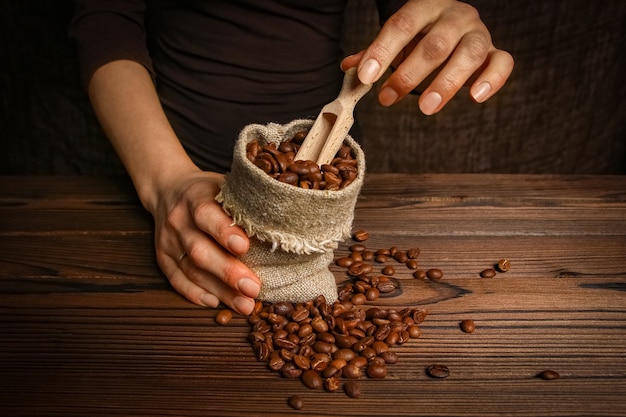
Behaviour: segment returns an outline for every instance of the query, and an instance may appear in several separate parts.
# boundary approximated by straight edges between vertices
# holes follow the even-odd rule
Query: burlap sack
[[[242,227],[251,239],[250,251],[240,259],[261,278],[262,286],[259,300],[271,302],[305,302],[323,294],[329,304],[337,299],[337,287],[335,279],[328,267],[339,242],[350,237],[355,205],[363,182],[365,171],[365,162],[362,150],[349,135],[344,141],[351,147],[358,162],[358,176],[349,186],[337,191],[304,189],[277,181],[250,162],[246,156],[246,145],[255,138],[262,145],[272,142],[278,144],[293,137],[296,132],[309,129],[314,121],[308,120],[296,120],[287,124],[250,125],[243,129],[235,146],[231,172],[226,175],[224,186],[216,199],[233,219],[234,223]]]

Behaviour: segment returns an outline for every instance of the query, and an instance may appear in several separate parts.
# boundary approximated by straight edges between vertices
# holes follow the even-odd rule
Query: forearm
[[[159,101],[157,94],[149,74],[143,66],[133,61],[113,61],[99,68],[91,78],[88,89],[93,108],[105,132],[126,168],[134,183],[142,203],[150,212],[154,212],[159,189],[164,189],[177,175],[199,170],[185,152],[168,121]]]

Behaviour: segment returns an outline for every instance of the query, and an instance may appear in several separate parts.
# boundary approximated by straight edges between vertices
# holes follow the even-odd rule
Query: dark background
[[[478,9],[491,31],[495,45],[512,53],[516,61],[514,72],[504,89],[485,104],[479,105],[470,102],[466,88],[438,115],[428,117],[421,114],[413,97],[389,109],[379,107],[372,92],[356,107],[363,133],[360,138],[367,156],[368,169],[373,172],[465,172],[600,174],[626,174],[626,87],[624,81],[626,70],[626,2],[619,0],[467,0]],[[71,1],[27,0],[0,0],[0,174],[119,174],[123,168],[100,129],[78,80],[76,55],[65,31],[73,9]],[[362,48],[376,35],[377,18],[372,0],[351,0],[346,17],[346,31],[343,42],[346,55]]]

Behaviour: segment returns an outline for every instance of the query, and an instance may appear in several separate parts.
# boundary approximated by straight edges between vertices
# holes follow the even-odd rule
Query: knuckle
[[[467,35],[464,43],[465,53],[469,61],[474,64],[481,63],[487,58],[490,46],[489,42],[483,35],[478,34]]]
[[[397,70],[393,75],[394,79],[393,82],[395,90],[402,93],[406,93],[410,91],[416,87],[418,83],[417,75],[413,72],[405,70]]]
[[[191,242],[187,248],[187,255],[195,265],[201,264],[205,257],[205,249],[203,245],[197,242]]]
[[[405,12],[399,11],[388,18],[387,23],[392,30],[398,34],[404,37],[412,37],[414,33],[416,25],[414,17],[410,14]]]
[[[450,41],[443,36],[431,33],[424,37],[422,41],[423,48],[422,49],[422,56],[425,61],[439,64],[446,59],[452,49]]]

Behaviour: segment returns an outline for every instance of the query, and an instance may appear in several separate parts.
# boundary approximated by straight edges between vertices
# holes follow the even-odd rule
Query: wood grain
[[[214,323],[216,311],[191,305],[171,289],[154,261],[152,222],[137,201],[126,178],[51,177],[0,177],[0,415],[15,416],[316,416],[626,416],[626,176],[417,175],[369,175],[357,207],[354,228],[367,229],[371,236],[365,243],[370,249],[420,247],[419,268],[439,267],[445,273],[441,281],[417,280],[399,265],[396,277],[401,289],[391,297],[381,298],[377,305],[426,307],[429,311],[420,338],[395,349],[401,358],[384,380],[362,380],[362,397],[351,400],[343,394],[308,390],[298,381],[283,379],[256,360],[246,339],[249,329],[245,318],[237,315],[227,327]],[[511,260],[512,269],[488,280],[478,273],[502,258]],[[432,363],[445,363],[452,373],[445,381],[426,377],[425,368]],[[304,397],[305,409],[296,412],[286,404],[292,393]],[[544,382],[535,375],[546,368],[560,372],[560,379]],[[473,318],[477,331],[468,335],[459,329],[460,320]],[[346,278],[345,270],[331,265],[339,283]],[[338,257],[348,252],[349,239],[335,252]]]

